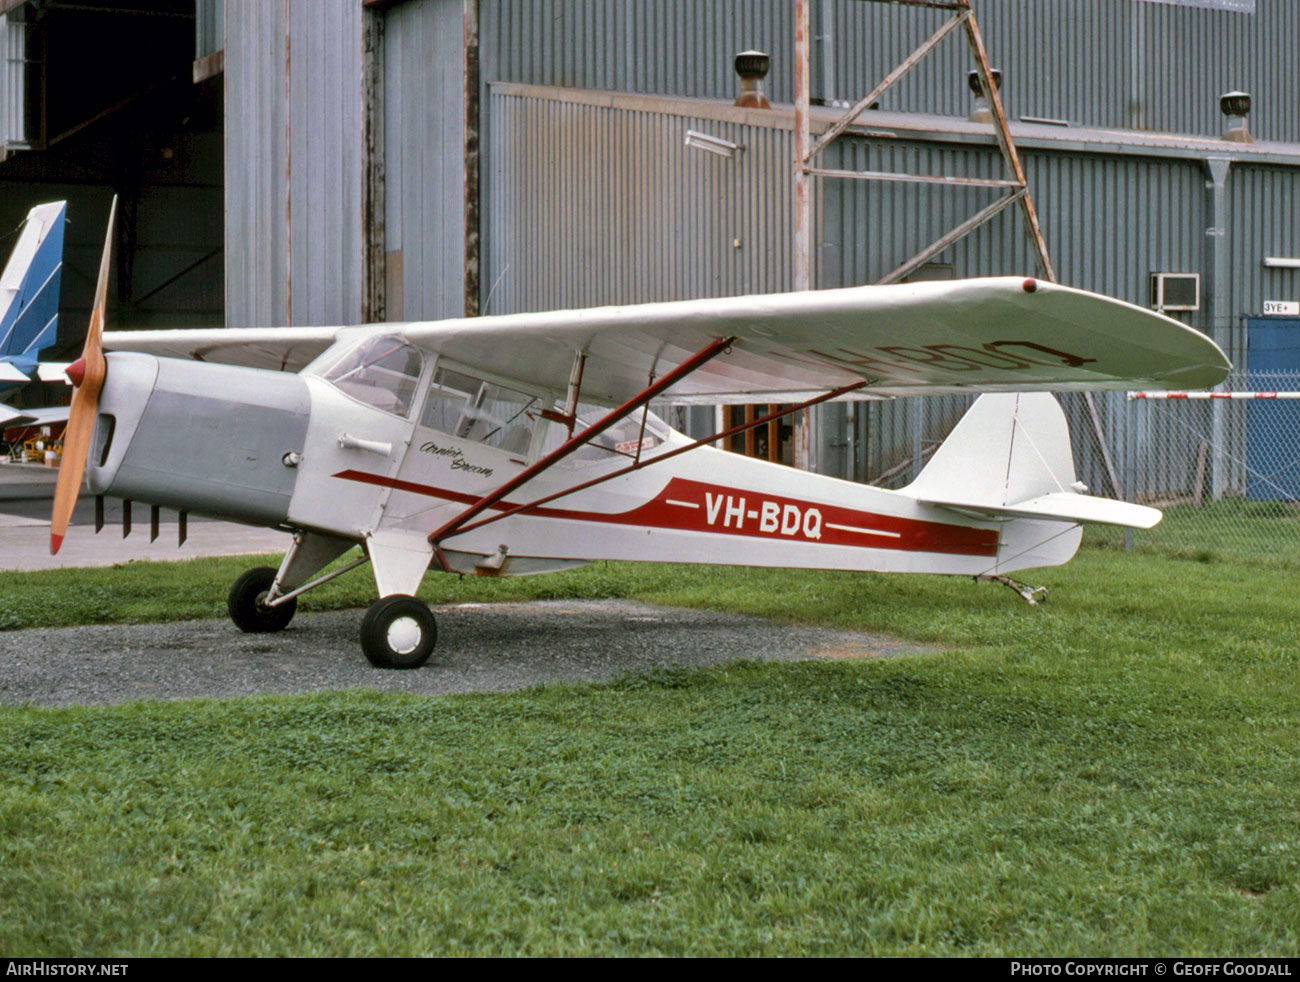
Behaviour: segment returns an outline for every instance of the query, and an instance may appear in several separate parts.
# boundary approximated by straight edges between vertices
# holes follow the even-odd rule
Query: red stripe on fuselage
[[[867,512],[835,505],[819,504],[782,496],[735,489],[674,477],[655,498],[627,512],[607,513],[540,506],[522,514],[531,516],[589,522],[660,528],[833,545],[978,556],[995,556],[998,548],[998,531]],[[479,496],[354,470],[344,470],[333,477],[470,505],[478,501]],[[498,511],[515,507],[515,502],[501,501],[491,507]]]

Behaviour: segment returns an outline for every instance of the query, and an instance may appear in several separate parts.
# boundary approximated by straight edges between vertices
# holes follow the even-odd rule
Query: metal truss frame
[[[1056,278],[1024,172],[992,74],[987,52],[977,23],[972,0],[868,0],[948,11],[952,15],[814,142],[810,133],[810,23],[809,0],[793,0],[795,19],[795,48],[794,285],[796,290],[811,289],[812,217],[810,186],[813,178],[859,179],[1002,189],[1009,192],[890,271],[879,283],[897,282],[1012,204],[1019,204],[1025,229],[1037,259],[1040,277],[1053,283]],[[848,129],[867,108],[914,67],[948,35],[959,28],[964,31],[992,118],[994,134],[1009,178],[1001,180],[967,179],[931,175],[837,170],[816,166],[815,161],[825,148]]]

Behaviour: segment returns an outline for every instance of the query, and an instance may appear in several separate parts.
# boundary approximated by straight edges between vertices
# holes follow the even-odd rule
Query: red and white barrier
[[[1300,391],[1271,392],[1267,391],[1217,392],[1205,391],[1177,392],[1171,391],[1127,392],[1128,399],[1167,400],[1280,400],[1300,399]]]

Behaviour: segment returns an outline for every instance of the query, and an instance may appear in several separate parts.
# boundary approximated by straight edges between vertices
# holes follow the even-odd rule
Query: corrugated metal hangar
[[[814,139],[933,35],[966,1],[908,4],[861,0],[200,0],[176,6],[193,18],[192,88],[216,93],[225,110],[222,161],[194,152],[192,170],[223,174],[225,321],[229,325],[356,323],[789,290],[798,282],[794,182],[797,63],[806,57],[809,128]],[[1153,282],[1165,289],[1164,308],[1219,340],[1240,367],[1249,364],[1248,322],[1300,299],[1300,45],[1300,4],[1284,0],[974,0],[973,7],[1056,276],[1063,282],[1151,306]],[[976,99],[971,48],[954,32],[916,63],[820,155],[820,170],[947,177],[932,183],[811,178],[810,277],[815,288],[879,281],[917,255],[913,278],[1036,272],[1041,264],[1019,209],[1008,207],[930,256],[925,248],[997,201],[1007,174],[986,101]],[[797,444],[816,468],[864,480],[885,476],[900,447],[922,440],[920,416],[905,406],[837,406],[822,411]],[[31,136],[31,99],[13,101],[15,52],[27,45],[26,85],[35,84],[31,47],[62,4],[1,0],[11,53],[5,125],[12,156],[0,166],[7,193]],[[1074,430],[1093,434],[1082,450],[1085,481],[1109,494],[1103,448],[1123,429],[1122,398],[1071,406]],[[766,108],[738,106],[734,55],[753,48],[770,54]],[[140,203],[160,201],[159,230],[142,250],[186,229],[192,203],[158,198],[145,180]],[[809,19],[806,44],[796,37],[799,10]]]

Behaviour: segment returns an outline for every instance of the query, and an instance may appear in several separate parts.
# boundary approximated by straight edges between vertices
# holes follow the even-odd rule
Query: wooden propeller
[[[106,374],[106,362],[102,348],[102,334],[105,317],[106,297],[117,201],[114,195],[110,212],[93,307],[81,357],[68,368],[66,373],[74,388],[63,444],[61,464],[53,502],[50,546],[51,554],[56,554],[61,546],[79,494],[96,418],[99,398]]]

